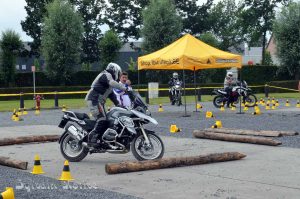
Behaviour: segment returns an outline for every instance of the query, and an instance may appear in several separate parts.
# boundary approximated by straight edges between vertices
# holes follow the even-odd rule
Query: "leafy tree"
[[[35,58],[34,61],[34,66],[36,67],[36,71],[41,71],[41,65],[39,61],[39,59]]]
[[[77,11],[80,13],[83,19],[84,34],[83,35],[82,47],[81,62],[84,63],[91,63],[99,61],[100,57],[99,42],[102,36],[100,26],[104,24],[104,15],[103,13],[106,7],[105,0],[71,0],[71,3],[76,6]]]
[[[212,25],[212,29],[215,36],[216,35],[220,42],[219,48],[226,51],[233,47],[238,50],[242,50],[238,48],[243,41],[241,26],[238,21],[239,5],[236,5],[235,0],[223,0],[214,5],[211,11],[209,18]]]
[[[186,32],[190,33],[194,35],[198,35],[202,33],[204,33],[210,30],[212,25],[209,20],[210,10],[213,4],[213,0],[208,0],[200,6],[197,2],[196,0],[174,0],[176,8],[177,11],[182,18],[184,32]]]
[[[144,52],[149,53],[157,50],[164,47],[174,41],[179,35],[182,29],[182,24],[181,19],[176,13],[175,7],[172,1],[168,0],[151,0],[150,4],[143,12],[143,27],[141,32],[144,39],[143,46]]]
[[[113,30],[110,30],[105,33],[103,38],[101,40],[99,45],[100,49],[102,65],[104,67],[109,63],[115,61],[115,58],[116,60],[118,50],[121,48],[122,44],[120,40],[116,34]]]
[[[4,32],[3,31],[0,42],[1,54],[1,63],[2,67],[1,67],[3,75],[4,82],[6,86],[12,86],[13,82],[14,82],[15,70],[16,55],[21,48],[22,46],[22,41],[20,40],[20,36],[15,32],[12,30],[8,30]]]
[[[105,0],[69,0],[76,8],[81,15],[83,19],[84,35],[82,42],[81,62],[87,62],[91,63],[94,62],[99,61],[99,49],[98,44],[100,39],[102,35],[99,26],[104,25],[104,17],[103,13],[105,9],[106,5]],[[39,55],[40,51],[41,41],[41,26],[43,17],[47,15],[46,5],[54,0],[38,0],[40,1],[32,0],[25,0],[27,4],[25,8],[27,15],[24,21],[21,22],[22,28],[27,34],[33,38],[33,42],[29,45],[31,45],[32,54]]]
[[[123,40],[127,40],[129,38],[133,38],[137,39],[141,37],[140,32],[141,27],[143,22],[142,15],[142,11],[150,4],[150,0],[108,0],[109,4],[106,14],[106,20],[108,25],[112,28],[116,30],[116,32],[122,36]],[[211,26],[208,19],[209,14],[209,10],[212,6],[213,0],[208,0],[203,4],[201,6],[196,3],[196,0],[174,0],[176,11],[183,19],[183,30],[192,34],[199,34],[205,32],[209,30]]]
[[[207,33],[201,34],[198,38],[205,43],[213,47],[218,48],[219,48],[220,44],[220,43],[217,39],[212,33],[208,32]]]
[[[277,53],[281,63],[281,67],[282,67],[288,70],[290,74],[294,76],[297,81],[300,77],[300,31],[299,27],[300,21],[300,2],[295,2],[286,7],[282,8],[282,11],[278,15],[275,21],[273,30],[277,48]]]
[[[243,6],[241,7],[243,10],[240,15],[241,22],[248,41],[251,47],[253,42],[259,41],[261,38],[262,42],[261,46],[263,47],[262,56],[262,64],[266,63],[265,62],[265,56],[266,38],[267,32],[272,30],[273,22],[275,18],[275,9],[280,3],[283,4],[289,0],[245,0]]]
[[[68,1],[64,0],[54,0],[54,2],[49,4],[47,7],[48,16],[44,18],[44,22],[42,28],[42,53],[45,59],[47,72],[48,76],[53,80],[60,83],[60,84],[64,85],[67,79],[69,79],[74,67],[78,64],[80,57],[79,51],[80,52],[83,29],[80,15],[76,13],[75,9]]]
[[[39,50],[41,43],[41,38],[40,40],[41,34],[41,25],[43,17],[46,13],[46,4],[51,2],[54,0],[38,0],[40,1],[32,0],[25,0],[26,4],[25,9],[27,13],[27,15],[24,21],[21,21],[21,25],[23,30],[25,31],[28,36],[32,37],[33,41],[34,42],[30,43],[31,49],[31,53],[35,55],[39,56],[40,53]]]

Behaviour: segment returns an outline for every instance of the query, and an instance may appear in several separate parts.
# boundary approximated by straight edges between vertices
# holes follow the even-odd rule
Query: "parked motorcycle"
[[[251,88],[249,88],[247,83],[245,82],[247,81],[243,81],[241,82],[237,82],[237,85],[233,87],[231,94],[231,100],[232,100],[231,104],[237,104],[239,103],[239,99],[240,95],[242,98],[242,102],[244,103],[248,102],[247,105],[249,107],[254,107],[257,101],[257,97],[253,94]],[[213,92],[213,94],[218,95],[214,97],[213,102],[214,106],[217,108],[219,108],[223,105],[227,103],[228,99],[228,97],[226,91],[223,90],[225,89],[215,89]]]
[[[175,86],[172,86],[170,90],[171,94],[171,96],[172,102],[171,100],[172,105],[176,104],[178,106],[182,105],[181,97],[182,95],[182,82],[180,81],[176,81],[174,85]]]
[[[139,111],[132,109],[127,109],[118,107],[114,107],[108,112],[104,113],[107,119],[107,128],[101,137],[97,139],[98,146],[94,147],[89,147],[87,143],[89,132],[94,128],[96,121],[90,120],[88,115],[84,113],[78,113],[70,111],[65,111],[61,121],[59,127],[65,129],[59,140],[60,148],[62,155],[68,160],[72,162],[78,162],[84,159],[88,154],[109,152],[110,153],[127,153],[131,151],[137,160],[152,160],[162,158],[164,154],[164,145],[161,139],[154,131],[148,130],[143,127],[145,124],[152,123],[156,125],[159,123],[154,118]]]

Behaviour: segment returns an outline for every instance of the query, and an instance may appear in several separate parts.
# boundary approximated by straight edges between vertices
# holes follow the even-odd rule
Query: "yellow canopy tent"
[[[208,45],[189,34],[187,34],[165,48],[164,48],[152,53],[138,58],[138,70],[147,70],[151,69],[156,70],[194,70],[216,68],[221,68],[236,67],[241,68],[242,64],[242,60],[241,55],[232,54],[215,48]]]
[[[186,35],[169,45],[164,48],[152,53],[138,58],[138,70],[192,70],[194,71],[195,97],[195,101],[197,101],[196,96],[196,82],[195,71],[201,69],[224,68],[234,67],[241,68],[242,66],[242,59],[241,55],[234,54],[230,53],[220,50],[208,45],[189,34]],[[186,112],[186,98],[185,100],[185,114]],[[184,81],[184,89],[185,87],[185,79]],[[185,88],[184,90],[184,97],[185,95]]]

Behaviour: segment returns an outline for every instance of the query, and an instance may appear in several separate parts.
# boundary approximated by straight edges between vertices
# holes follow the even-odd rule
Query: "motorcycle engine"
[[[116,130],[109,128],[104,132],[104,133],[102,137],[103,141],[106,142],[113,142],[118,134]]]

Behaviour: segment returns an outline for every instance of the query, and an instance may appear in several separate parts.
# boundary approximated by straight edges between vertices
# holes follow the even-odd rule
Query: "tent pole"
[[[195,96],[195,112],[198,112],[197,107],[197,94],[196,81],[196,77],[195,66],[194,68],[194,82]]]
[[[239,96],[240,100],[238,101],[240,101],[239,105],[240,107],[239,108],[239,112],[236,114],[244,114],[244,112],[242,112],[242,105],[241,107],[242,101],[242,96]],[[242,77],[242,68],[239,70],[237,71],[240,71],[240,91],[241,91]]]
[[[138,69],[138,92],[140,88],[140,73]]]
[[[190,117],[190,115],[187,115],[186,100],[186,92],[185,77],[185,72],[183,68],[183,75],[184,89],[184,96],[185,110],[185,115],[184,113],[183,117]]]

